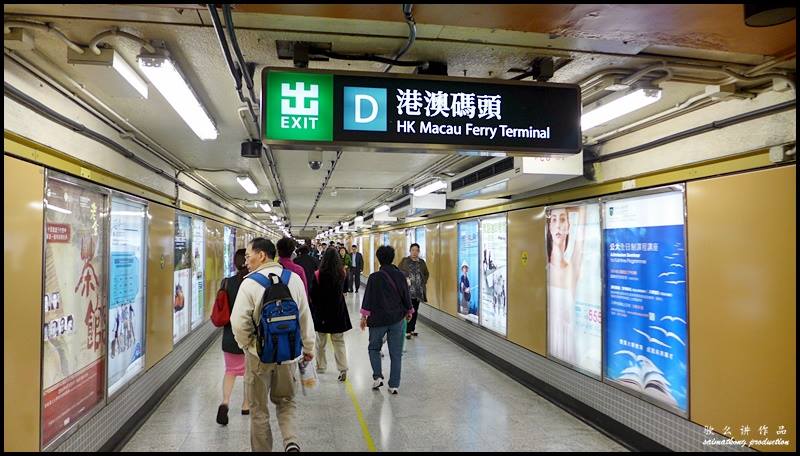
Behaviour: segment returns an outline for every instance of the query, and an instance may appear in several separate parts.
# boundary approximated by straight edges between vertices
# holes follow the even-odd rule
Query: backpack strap
[[[268,278],[261,274],[257,272],[256,272],[246,277],[254,280],[264,287],[265,289],[270,287],[271,283],[271,282]]]
[[[289,281],[291,277],[291,273],[292,271],[286,268],[284,268],[282,273],[281,276],[281,282],[288,287]]]

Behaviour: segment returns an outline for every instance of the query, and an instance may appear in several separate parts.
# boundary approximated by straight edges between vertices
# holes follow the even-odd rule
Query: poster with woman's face
[[[47,340],[44,344],[42,381],[44,410],[42,440],[45,447],[102,400],[105,386],[105,363],[107,308],[105,300],[105,285],[107,281],[105,274],[104,240],[106,235],[106,196],[83,185],[72,184],[54,175],[48,179],[45,197],[45,241],[44,295],[48,297],[49,310],[45,310],[45,321],[49,321]],[[70,315],[74,316],[72,332],[67,322]]]
[[[481,261],[480,272],[480,320],[480,324],[500,334],[506,335],[507,328],[507,226],[506,215],[498,216],[480,220]]]
[[[546,243],[547,252],[548,348],[549,355],[592,375],[601,376],[601,304],[602,291],[601,286],[601,240],[600,211],[598,203],[583,203],[573,205],[547,208]]]
[[[458,224],[458,289],[458,302],[457,309],[459,314],[477,324],[479,323],[479,301],[480,295],[479,270],[479,221],[469,221]]]

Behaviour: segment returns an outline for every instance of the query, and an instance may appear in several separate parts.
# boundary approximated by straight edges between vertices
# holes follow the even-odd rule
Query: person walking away
[[[373,390],[378,390],[383,384],[383,378],[381,360],[381,350],[384,336],[387,336],[390,361],[389,393],[398,395],[401,373],[403,337],[403,321],[411,319],[414,312],[405,276],[393,263],[395,251],[391,246],[380,246],[375,254],[381,267],[369,277],[362,302],[360,326],[362,331],[369,326],[369,344],[368,351],[373,374]]]
[[[333,346],[336,365],[339,372],[338,381],[345,382],[348,368],[346,348],[343,333],[353,328],[351,323],[341,285],[345,278],[345,273],[340,257],[334,249],[328,249],[314,277],[312,284],[311,310],[317,337],[317,369],[318,373],[324,373],[327,368],[326,348],[329,335]]]
[[[338,250],[344,266],[346,274],[345,279],[342,284],[344,293],[347,293],[349,289],[349,280],[351,265],[351,258],[347,251],[347,250],[344,246],[340,246]]]
[[[411,336],[418,336],[416,329],[417,314],[419,310],[419,302],[427,302],[426,287],[429,276],[429,272],[425,261],[419,257],[420,248],[419,244],[415,243],[410,246],[410,256],[403,258],[398,268],[405,274],[408,279],[412,304],[415,312],[413,317],[408,323],[406,330],[406,339],[411,339]]]
[[[306,292],[306,296],[309,296],[309,288],[305,272],[303,268],[295,263],[291,258],[291,256],[295,249],[296,244],[294,240],[288,237],[284,237],[277,241],[277,250],[279,259],[278,261],[281,266],[297,274],[301,278]]]
[[[225,365],[225,371],[223,381],[223,402],[218,408],[216,422],[222,425],[227,425],[230,398],[234,387],[236,377],[245,377],[245,354],[239,347],[235,340],[230,322],[223,327],[222,349]],[[228,302],[235,302],[241,284],[248,271],[245,261],[245,249],[238,249],[234,255],[233,262],[237,270],[235,275],[223,279],[220,289],[225,289],[228,296]],[[249,407],[246,384],[244,388],[243,399],[241,414],[249,415]]]
[[[303,268],[309,291],[309,298],[310,300],[313,286],[313,279],[315,271],[319,268],[319,260],[309,254],[310,248],[304,245],[297,248],[297,258],[293,260],[295,264]]]
[[[284,268],[274,260],[277,254],[275,245],[270,241],[260,237],[252,240],[247,246],[245,257],[247,266],[250,271],[241,284],[233,308],[231,319],[232,330],[237,344],[246,351],[246,380],[250,403],[250,438],[252,451],[272,451],[272,439],[267,402],[267,394],[276,407],[277,417],[283,440],[285,452],[300,452],[296,424],[296,408],[295,397],[297,368],[295,362],[271,363],[262,363],[258,355],[255,320],[261,317],[261,304],[266,288],[252,277],[257,273],[269,280],[270,273],[281,277]],[[315,331],[307,297],[300,277],[290,272],[287,287],[298,308],[302,347],[302,359],[307,362],[314,358],[315,342]]]
[[[361,276],[361,272],[363,269],[363,258],[362,254],[358,250],[358,245],[352,245],[351,249],[351,255],[350,282],[351,280],[349,291],[355,290],[356,293],[358,293],[360,288]]]

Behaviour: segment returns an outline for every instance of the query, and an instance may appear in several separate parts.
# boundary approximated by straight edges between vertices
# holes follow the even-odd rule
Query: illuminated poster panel
[[[42,442],[45,447],[103,400],[105,385],[105,344],[107,339],[106,268],[104,241],[106,234],[105,212],[107,199],[102,193],[80,185],[75,185],[52,175],[48,178],[45,199],[45,262],[43,288],[44,322],[42,372],[43,399]],[[9,305],[20,305],[25,303],[5,303]]]
[[[602,352],[601,315],[602,295],[600,206],[596,203],[551,207],[546,210],[547,219],[546,238],[547,255],[548,345],[549,355],[600,378]]]
[[[606,336],[605,362],[607,378],[683,414],[688,412],[688,326],[686,292],[686,246],[684,226],[684,194],[680,190],[604,202],[605,268],[606,275],[605,300]]]
[[[142,204],[120,198],[113,198],[112,203],[110,221],[110,273],[108,355],[108,394],[112,395],[144,369],[144,325],[145,259],[144,244],[146,207]]]
[[[458,303],[457,309],[460,315],[478,324],[480,315],[479,308],[480,287],[479,278],[480,253],[479,246],[479,221],[469,221],[458,224]]]
[[[480,220],[481,275],[480,294],[481,295],[480,324],[495,332],[506,335],[507,328],[507,224],[506,215],[499,216]]]
[[[423,227],[420,228],[416,228],[415,233],[415,241],[420,247],[420,252],[419,257],[426,260],[426,229]]]
[[[224,226],[223,230],[224,234],[223,241],[223,274],[230,277],[233,266],[233,256],[235,252],[234,245],[230,241],[232,238],[232,230],[229,226]]]
[[[204,221],[198,218],[193,218],[193,237],[192,241],[193,261],[192,277],[193,277],[192,291],[193,297],[192,301],[191,322],[191,328],[194,329],[202,323],[204,315],[204,280],[205,258],[205,225]]]
[[[174,252],[175,256],[173,304],[173,341],[176,342],[183,338],[189,332],[189,310],[192,298],[191,285],[192,267],[191,263],[192,245],[192,218],[177,213],[175,225]]]

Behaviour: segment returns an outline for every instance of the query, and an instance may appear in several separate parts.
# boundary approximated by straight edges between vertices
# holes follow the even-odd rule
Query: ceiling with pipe
[[[372,153],[343,149],[338,161],[336,151],[325,151],[321,170],[310,170],[307,151],[272,148],[273,166],[285,198],[284,205],[267,215],[255,202],[282,199],[267,159],[241,158],[240,146],[255,130],[241,115],[244,111],[207,10],[204,5],[4,5],[4,21],[29,21],[51,24],[73,42],[85,47],[96,35],[115,27],[149,41],[163,41],[216,124],[220,135],[213,141],[201,141],[152,86],[148,99],[127,97],[106,87],[91,67],[68,64],[68,45],[53,34],[34,31],[34,50],[5,50],[7,55],[25,62],[66,87],[82,84],[85,92],[75,94],[101,111],[111,110],[229,198],[247,207],[257,218],[269,220],[269,215],[285,216],[295,237],[304,230],[324,229],[403,196],[402,186],[424,183],[434,176],[449,177],[478,165],[490,157],[455,156],[423,151],[416,153]],[[664,91],[661,101],[584,133],[587,145],[609,137],[614,131],[698,97],[709,83],[735,83],[736,96],[746,97],[770,87],[771,80],[731,80],[722,68],[751,77],[767,73],[794,74],[796,45],[795,20],[774,27],[752,28],[744,26],[742,5],[459,5],[459,14],[453,14],[454,5],[415,5],[412,12],[418,28],[415,42],[401,59],[445,62],[450,76],[505,79],[522,76],[535,58],[554,57],[557,69],[550,82],[581,83],[584,106],[611,93],[606,87],[647,67],[654,67],[638,76],[642,80],[656,80]],[[260,71],[267,66],[292,67],[292,61],[277,58],[277,40],[329,43],[335,52],[394,56],[407,41],[408,31],[400,5],[268,5],[242,4],[233,7],[233,23],[244,60],[255,63],[254,84],[257,98],[260,93]],[[309,68],[381,72],[387,67],[383,62],[332,60],[310,62]],[[112,36],[103,42],[115,49],[134,69],[142,46],[134,40]],[[255,195],[247,194],[234,177],[249,173],[260,191]],[[394,66],[391,73],[410,73],[414,68]],[[667,65],[669,71],[654,68]]]

